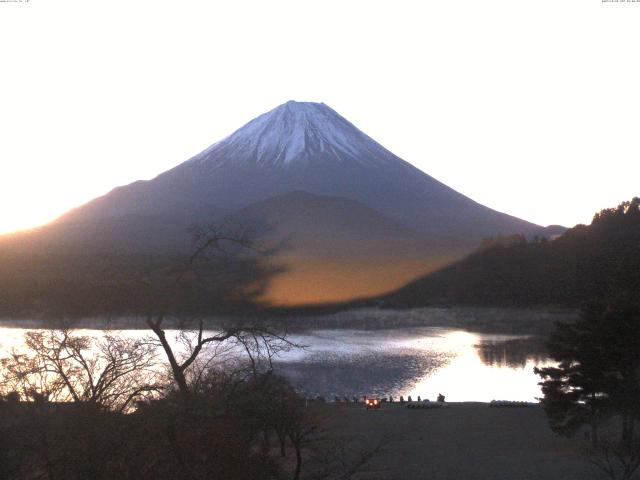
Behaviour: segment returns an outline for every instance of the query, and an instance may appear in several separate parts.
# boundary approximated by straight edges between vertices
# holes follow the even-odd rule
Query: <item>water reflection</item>
[[[481,360],[485,365],[494,366],[506,366],[514,368],[522,368],[530,362],[536,363],[541,363],[545,361],[548,355],[547,354],[543,338],[536,336],[525,338],[521,338],[498,340],[486,340],[474,345]]]
[[[351,355],[315,354],[301,360],[288,362],[282,360],[276,364],[277,371],[289,378],[298,389],[312,396],[319,395],[329,398],[347,396],[347,397],[367,395],[386,396],[391,394],[398,395],[405,391],[407,386],[412,384],[427,372],[433,372],[445,366],[451,359],[449,354],[434,352],[430,355],[424,355],[419,352],[393,349],[385,352],[361,352]]]
[[[418,379],[408,390],[407,394],[411,394],[414,398],[419,395],[433,400],[440,393],[445,394],[447,401],[478,401],[487,402],[498,399],[520,401],[534,401],[541,396],[540,388],[537,384],[539,380],[533,371],[534,367],[549,365],[548,361],[541,357],[523,355],[524,361],[507,361],[508,356],[502,354],[503,350],[508,349],[507,345],[516,345],[521,342],[525,344],[529,342],[529,338],[525,336],[507,336],[478,334],[456,331],[444,336],[444,341],[455,349],[455,356],[447,365],[433,373],[428,373]],[[488,352],[502,352],[494,357],[485,354]],[[492,358],[497,361],[486,361]]]
[[[330,399],[334,397],[372,395],[397,397],[401,395],[434,399],[441,392],[451,401],[489,401],[493,399],[532,401],[541,395],[537,377],[533,372],[533,367],[547,365],[541,340],[527,336],[482,334],[436,327],[417,327],[391,330],[320,330],[292,336],[295,343],[309,346],[304,350],[295,350],[282,355],[276,362],[277,371],[286,376],[302,391],[309,395],[321,395]],[[21,349],[25,329],[3,328],[0,332],[0,352],[7,353],[13,348]],[[120,334],[138,337],[148,335],[149,331],[131,330]],[[95,336],[103,333],[98,330],[81,330],[79,334]]]
[[[533,401],[541,395],[537,377],[533,372],[534,366],[543,366],[547,363],[539,340],[520,335],[493,335],[431,327],[374,331],[359,331],[331,330],[314,332],[298,339],[311,347],[308,352],[297,352],[295,358],[282,358],[279,364],[280,372],[287,376],[302,390],[312,395],[322,395],[328,398],[367,394],[385,396],[408,396],[434,399],[441,392],[451,401],[490,401],[494,399]]]

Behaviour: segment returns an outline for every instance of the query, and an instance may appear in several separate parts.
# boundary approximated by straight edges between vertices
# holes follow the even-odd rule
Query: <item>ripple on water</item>
[[[330,398],[334,397],[372,395],[379,396],[398,395],[419,379],[447,365],[455,355],[450,352],[428,351],[417,349],[401,348],[382,351],[372,350],[350,354],[330,352],[321,352],[313,353],[300,360],[277,363],[277,371],[291,380],[298,389],[309,395],[320,395]]]

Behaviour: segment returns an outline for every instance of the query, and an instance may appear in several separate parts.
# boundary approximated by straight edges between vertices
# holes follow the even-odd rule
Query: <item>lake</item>
[[[434,400],[440,392],[450,401],[490,401],[494,399],[533,401],[541,395],[537,377],[533,371],[534,367],[550,365],[543,352],[542,343],[538,338],[524,335],[498,335],[435,327],[417,327],[388,330],[321,330],[293,336],[295,341],[309,346],[304,350],[289,352],[277,363],[276,368],[285,375],[301,390],[311,395],[321,395],[329,399],[364,395],[420,397]]]
[[[524,401],[533,401],[541,395],[537,377],[533,372],[534,367],[548,365],[539,339],[533,336],[474,333],[467,330],[428,326],[406,328],[365,330],[341,329],[314,330],[292,335],[293,342],[307,346],[282,354],[275,362],[276,371],[288,377],[299,390],[310,396],[323,396],[327,399],[367,395],[388,396],[412,396],[414,400],[419,396],[433,400],[441,392],[448,401],[490,401],[494,399]],[[20,349],[25,330],[18,328],[0,328],[0,351],[7,352],[12,348]],[[121,334],[136,336],[147,335],[147,331],[127,330]],[[83,334],[100,335],[100,330],[82,330]]]

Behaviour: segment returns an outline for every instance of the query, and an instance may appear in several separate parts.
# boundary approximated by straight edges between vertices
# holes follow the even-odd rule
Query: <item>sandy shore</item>
[[[490,408],[486,403],[451,403],[440,409],[414,410],[399,404],[384,404],[380,410],[366,410],[361,404],[326,404],[333,427],[348,435],[362,435],[372,444],[384,437],[390,437],[384,448],[369,462],[367,472],[358,478],[380,479],[481,480],[566,480],[596,478],[594,470],[580,454],[580,442],[556,436],[549,428],[544,411],[538,406],[522,408]]]

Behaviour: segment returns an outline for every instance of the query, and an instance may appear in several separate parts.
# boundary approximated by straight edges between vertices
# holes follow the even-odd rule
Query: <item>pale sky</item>
[[[288,100],[323,101],[397,155],[460,192],[488,206],[540,224],[588,224],[594,212],[640,194],[640,3],[616,3],[599,0],[562,0],[312,1],[88,1],[24,0],[20,3],[0,2],[0,232],[38,225],[119,185],[150,178],[177,165],[260,114]]]

